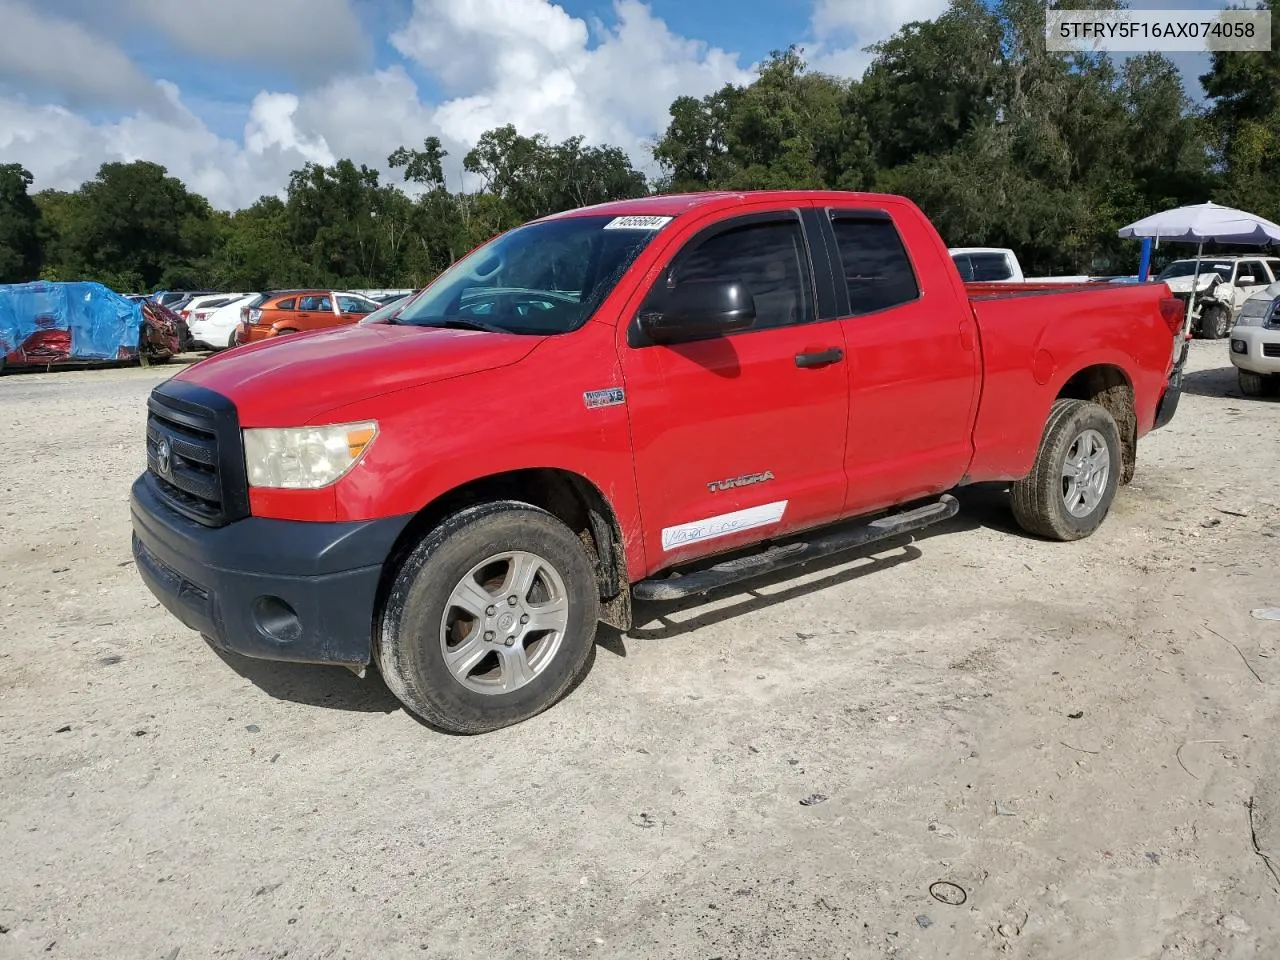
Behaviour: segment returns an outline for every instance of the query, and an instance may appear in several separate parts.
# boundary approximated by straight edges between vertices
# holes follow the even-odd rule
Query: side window
[[[296,301],[294,297],[277,302],[274,309],[283,310],[294,310]]]
[[[913,301],[919,297],[919,288],[910,262],[893,222],[888,218],[861,219],[836,215],[832,223],[849,298],[850,315],[855,316],[886,309]],[[973,262],[975,279],[979,279],[976,258],[982,255],[970,255]]]
[[[972,263],[968,254],[958,254],[953,256],[953,260],[961,277],[963,282],[971,282],[974,280]]]
[[[678,254],[672,264],[655,285],[642,309],[661,310],[665,293],[684,283],[692,281],[738,281],[746,285],[753,298],[756,318],[751,331],[811,321],[815,317],[811,274],[802,230],[798,220],[780,221],[749,223],[714,234],[704,240],[695,239]]]
[[[305,296],[298,299],[298,305],[297,309],[300,311],[314,311],[319,309],[320,297],[312,295],[313,296]]]
[[[375,308],[369,303],[359,298],[351,296],[338,296],[339,311],[343,313],[358,314],[366,314],[371,312]]]
[[[320,312],[332,312],[332,306],[330,296],[320,297],[314,309]]]
[[[1270,259],[1266,262],[1270,269],[1272,277],[1274,281],[1280,281],[1280,259]]]
[[[997,282],[1011,279],[1013,275],[1012,268],[1006,255],[995,253],[971,254],[973,266],[974,280],[978,282]]]
[[[1265,285],[1266,281],[1266,276],[1261,261],[1241,261],[1237,268],[1237,277],[1245,282],[1239,282],[1238,285],[1245,286]],[[1252,281],[1243,279],[1252,276]]]

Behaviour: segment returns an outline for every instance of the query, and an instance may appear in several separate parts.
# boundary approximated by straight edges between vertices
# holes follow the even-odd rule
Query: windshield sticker
[[[602,229],[635,230],[658,231],[674,218],[670,216],[652,216],[634,215],[617,217],[605,225]]]

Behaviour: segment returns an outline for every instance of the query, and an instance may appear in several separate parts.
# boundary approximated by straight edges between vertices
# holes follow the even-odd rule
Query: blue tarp
[[[0,356],[18,349],[35,332],[49,330],[71,331],[71,359],[116,359],[122,346],[134,352],[138,348],[143,317],[141,305],[114,292],[101,284],[92,282],[39,282],[0,286]]]

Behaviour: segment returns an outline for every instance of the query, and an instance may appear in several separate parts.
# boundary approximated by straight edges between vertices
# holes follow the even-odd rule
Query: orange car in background
[[[237,345],[281,335],[357,323],[360,319],[378,309],[382,305],[359,294],[328,290],[290,290],[271,293],[256,307],[241,309],[241,322],[234,338]]]

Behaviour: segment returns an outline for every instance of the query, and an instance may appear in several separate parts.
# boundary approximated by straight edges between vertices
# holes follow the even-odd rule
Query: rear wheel
[[[454,733],[483,733],[526,720],[557,702],[580,676],[592,646],[598,618],[598,588],[592,564],[579,538],[553,515],[529,504],[503,500],[470,508],[453,515],[428,534],[408,556],[395,579],[383,613],[375,654],[386,684],[407,708],[438,727]]]
[[[1012,484],[1012,507],[1016,520],[1024,530],[1037,535],[1062,541],[1078,540],[1091,535],[1105,518],[1113,501],[1122,470],[1122,448],[1117,425],[1108,410],[1092,402],[1061,398],[1053,403],[1031,475]]]
[[[1230,327],[1230,315],[1226,308],[1219,305],[1210,305],[1205,307],[1202,312],[1200,324],[1201,336],[1206,339],[1221,339],[1228,334]]]

